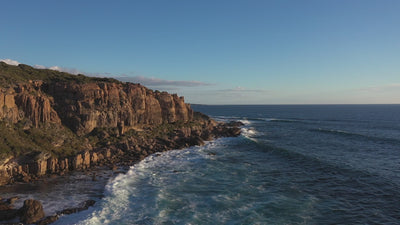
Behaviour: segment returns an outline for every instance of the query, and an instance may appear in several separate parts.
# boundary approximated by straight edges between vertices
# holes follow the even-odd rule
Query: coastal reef
[[[22,64],[15,66],[0,62],[0,186],[17,182],[28,182],[47,176],[62,175],[74,170],[84,170],[99,166],[107,166],[111,168],[121,165],[130,165],[152,153],[202,144],[206,141],[219,137],[240,135],[240,130],[237,123],[222,123],[214,121],[207,116],[192,110],[189,104],[185,103],[183,97],[165,92],[153,91],[141,85],[108,78],[99,78],[76,75],[45,69],[38,69]]]

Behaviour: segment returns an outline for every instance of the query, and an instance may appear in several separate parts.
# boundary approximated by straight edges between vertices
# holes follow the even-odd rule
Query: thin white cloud
[[[258,89],[247,89],[239,86],[234,88],[228,89],[217,90],[217,92],[234,93],[265,93],[269,92],[268,90]]]
[[[56,66],[48,67],[41,65],[35,65],[32,67],[39,69],[47,69],[59,71],[61,72],[65,72],[73,74],[82,74],[82,72],[74,68],[68,68]],[[1,62],[4,62],[10,65],[19,66],[17,65],[21,64],[21,63],[15,60],[9,59],[0,59]]]
[[[169,86],[186,87],[207,86],[212,85],[211,83],[207,83],[199,81],[183,81],[167,80],[156,78],[150,78],[142,76],[136,76],[132,77],[126,76],[122,76],[124,77],[113,77],[116,79],[126,82],[140,83],[146,86]]]
[[[380,92],[393,91],[397,90],[400,91],[400,83],[394,83],[390,84],[374,86],[367,87],[356,89],[356,91],[367,92]]]
[[[41,69],[48,69],[57,71],[62,72],[64,72],[77,75],[78,74],[83,74],[83,72],[82,72],[77,69],[73,68],[69,68],[56,66],[48,67],[41,65],[34,65],[34,68]]]
[[[202,104],[259,104],[274,101],[274,98],[276,98],[276,94],[274,91],[263,89],[254,89],[238,86],[238,87],[222,89],[199,89],[185,90],[182,94],[188,102]]]
[[[20,63],[17,61],[9,59],[0,59],[0,61],[10,65],[18,66]]]
[[[111,75],[113,74],[106,72],[101,73],[99,72],[80,72],[78,73],[83,74],[87,76],[94,77],[105,77],[112,78],[116,79],[112,76]]]
[[[47,67],[42,65],[35,65],[32,67],[39,69],[48,69],[57,71],[62,72],[64,72],[76,75],[81,74],[83,74],[87,76],[96,77],[111,77],[112,79],[111,73],[106,72],[102,73],[94,72],[93,73],[83,72],[75,68],[60,67],[58,66]]]
[[[32,67],[39,69],[48,69],[57,71],[62,72],[64,72],[76,75],[79,74],[83,74],[87,76],[96,77],[110,77],[111,74],[106,72],[104,73],[91,73],[83,72],[75,68],[60,67],[58,66],[47,67],[42,65],[35,65]]]
[[[37,69],[48,69],[48,68],[42,65],[34,65],[33,67]]]
[[[258,99],[269,98],[273,94],[270,90],[258,89],[250,89],[238,86],[238,87],[226,89],[209,90],[199,96],[212,96],[212,99],[221,103],[226,104],[223,102],[230,103],[235,103],[245,102],[249,103],[253,101],[254,99]]]
[[[111,75],[111,74],[106,72],[104,73],[89,73],[83,72],[75,68],[71,68],[56,66],[47,67],[47,66],[35,64],[35,65],[32,66],[37,69],[48,69],[57,71],[62,72],[64,72],[76,75],[79,74],[83,74],[88,76],[97,77],[110,77]],[[22,63],[19,62],[11,59],[0,59],[0,62],[4,62],[10,65],[14,65],[16,66]]]

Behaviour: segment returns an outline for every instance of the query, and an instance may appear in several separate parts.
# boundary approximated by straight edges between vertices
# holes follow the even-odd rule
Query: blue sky
[[[326,0],[302,1],[298,0],[192,1],[185,0],[133,1],[53,1],[26,1],[16,0],[1,2],[0,17],[2,23],[0,34],[0,59],[22,63],[42,68],[50,68],[95,76],[117,77],[122,80],[141,83],[153,89],[164,90],[185,96],[186,102],[209,104],[307,104],[400,103],[400,0]]]

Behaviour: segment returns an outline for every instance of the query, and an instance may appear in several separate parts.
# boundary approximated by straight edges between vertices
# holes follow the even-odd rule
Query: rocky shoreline
[[[50,158],[45,161],[38,161],[24,166],[20,165],[16,168],[28,168],[31,173],[21,173],[16,173],[18,176],[13,178],[13,182],[42,182],[48,179],[80,171],[86,171],[87,179],[97,180],[96,170],[99,168],[107,168],[117,173],[125,172],[128,167],[150,155],[159,152],[163,152],[168,150],[179,149],[197,145],[202,145],[207,141],[222,137],[234,137],[240,134],[241,122],[219,123],[210,120],[210,122],[200,127],[187,127],[183,129],[176,130],[169,135],[163,138],[158,137],[154,139],[138,140],[137,137],[133,137],[123,145],[112,146],[94,151],[86,151],[73,157],[62,159],[58,159]],[[17,199],[17,197],[11,197],[0,201],[0,224],[38,224],[42,225],[54,223],[61,216],[79,212],[87,209],[96,203],[93,199],[86,200],[77,206],[59,210],[51,215],[44,215],[42,203],[35,199],[28,199],[24,200],[24,205],[19,209],[15,209],[13,204]],[[46,168],[46,170],[40,170],[40,168]]]
[[[239,123],[235,122],[227,123],[218,123],[212,120],[209,120],[200,126],[187,127],[183,127],[167,134],[162,135],[158,135],[154,138],[149,138],[145,136],[126,136],[123,142],[116,143],[109,143],[108,146],[85,151],[69,157],[61,158],[52,157],[50,154],[40,153],[32,154],[6,163],[0,171],[0,176],[1,184],[11,184],[17,182],[30,182],[48,176],[63,175],[73,171],[83,171],[94,167],[103,166],[107,166],[112,169],[121,166],[129,166],[153,153],[166,151],[173,149],[180,149],[191,146],[198,145],[203,145],[204,141],[208,141],[221,137],[231,137],[240,135]]]

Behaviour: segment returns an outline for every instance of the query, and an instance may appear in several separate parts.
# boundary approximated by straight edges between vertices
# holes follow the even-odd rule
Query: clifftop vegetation
[[[0,62],[0,87],[7,87],[16,83],[20,83],[27,82],[30,80],[40,80],[46,82],[55,82],[59,81],[68,82],[75,82],[80,84],[92,82],[104,82],[121,83],[120,81],[111,78],[107,78],[89,77],[81,74],[75,75],[63,72],[61,72],[49,69],[37,69],[25,64],[20,64],[17,66],[9,65],[3,62]]]

